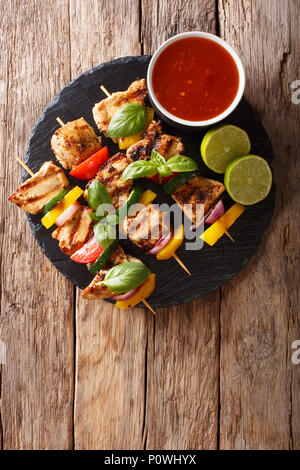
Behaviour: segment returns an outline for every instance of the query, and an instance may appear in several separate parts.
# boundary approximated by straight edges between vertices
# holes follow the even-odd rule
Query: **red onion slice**
[[[61,226],[65,224],[66,221],[70,219],[81,206],[79,202],[77,201],[71,205],[57,218],[55,222],[57,226]]]
[[[217,220],[223,215],[225,210],[223,202],[220,199],[217,204],[211,209],[210,210],[204,218],[202,217],[200,221],[196,224],[190,226],[190,230],[194,231],[195,230],[204,222],[210,224],[214,223]]]
[[[116,296],[113,297],[114,300],[126,300],[132,297],[138,290],[140,286],[133,289],[131,290],[126,293]]]
[[[212,210],[205,218],[205,222],[209,224],[213,224],[215,222],[222,216],[223,216],[225,209],[222,200],[219,200],[218,202]]]
[[[160,239],[152,249],[147,252],[147,254],[151,255],[158,254],[169,242],[172,237],[172,232],[169,232],[168,234]]]

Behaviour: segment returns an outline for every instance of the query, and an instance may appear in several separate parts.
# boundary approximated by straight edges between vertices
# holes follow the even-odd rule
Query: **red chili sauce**
[[[233,101],[237,93],[239,84],[239,75],[237,67],[232,57],[226,49],[210,39],[195,37],[179,39],[165,48],[158,58],[154,66],[152,78],[153,90],[160,104],[170,113],[180,118],[191,121],[201,121],[213,118],[225,111]]]

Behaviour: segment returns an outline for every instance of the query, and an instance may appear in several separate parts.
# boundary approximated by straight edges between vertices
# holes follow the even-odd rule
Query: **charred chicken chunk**
[[[202,217],[208,213],[210,209],[214,206],[225,189],[225,187],[221,182],[199,176],[192,178],[178,189],[172,193],[172,197],[181,208],[188,218],[195,224],[199,222]],[[203,205],[203,211],[197,211],[197,205]]]
[[[42,210],[44,206],[51,198],[69,185],[69,183],[62,169],[58,167],[52,162],[45,162],[37,173],[22,184],[9,198],[10,201],[17,205],[22,209],[32,214],[37,214]]]
[[[57,129],[51,139],[51,145],[57,159],[65,169],[71,170],[88,158],[102,147],[101,138],[97,136],[93,128],[86,122],[84,118],[79,119],[68,123]]]
[[[126,217],[123,221],[123,231],[133,243],[145,251],[151,250],[158,242],[161,238],[166,236],[171,230],[168,214],[157,209],[152,203],[146,206],[135,215]]]
[[[184,147],[182,142],[180,138],[166,134],[162,134],[162,129],[161,124],[153,120],[149,125],[144,134],[142,139],[129,147],[127,151],[127,155],[134,161],[139,160],[150,160],[151,156],[152,150],[155,150],[163,156],[167,160],[173,156],[184,152]]]
[[[107,263],[104,269],[100,270],[89,285],[82,291],[82,296],[87,299],[99,299],[112,298],[118,294],[109,290],[102,281],[104,280],[108,270],[117,265],[131,261],[135,261],[140,262],[138,259],[131,256],[125,254],[124,250],[118,245],[112,254]]]
[[[135,103],[144,104],[147,93],[146,80],[142,79],[133,82],[126,91],[113,93],[111,96],[95,104],[93,111],[93,116],[97,126],[99,130],[107,136],[107,132],[109,124],[113,116],[118,109],[124,105],[130,103]]]
[[[77,250],[83,246],[90,238],[92,234],[93,221],[89,215],[92,211],[92,209],[88,207],[81,206],[81,208],[76,211],[72,218],[65,222],[62,226],[57,228],[52,234],[52,238],[59,240],[59,246],[62,252],[70,256]]]
[[[126,202],[130,193],[132,185],[132,179],[122,181],[121,177],[124,170],[132,161],[129,157],[122,153],[118,153],[105,162],[98,172],[95,178],[105,185],[110,195],[112,202],[112,204],[116,210]],[[89,185],[92,182],[90,181],[87,186],[85,193],[85,197],[87,200],[87,192]]]

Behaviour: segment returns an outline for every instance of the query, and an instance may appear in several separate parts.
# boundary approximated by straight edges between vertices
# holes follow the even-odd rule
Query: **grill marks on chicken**
[[[57,228],[52,234],[53,238],[59,241],[59,247],[62,252],[70,256],[77,250],[83,246],[90,238],[92,234],[93,221],[89,215],[92,211],[90,207],[81,206],[81,208],[76,211],[72,218],[65,222],[63,226]]]
[[[132,161],[128,156],[122,153],[118,153],[105,162],[98,172],[95,178],[105,185],[110,195],[112,202],[112,204],[116,210],[126,202],[129,196],[133,181],[130,179],[123,182],[121,178],[122,174],[125,169]],[[87,186],[85,193],[85,197],[87,200],[87,192],[88,188],[91,183],[91,180]]]
[[[118,294],[114,292],[107,288],[103,282],[108,271],[110,269],[114,266],[131,261],[141,262],[140,260],[129,255],[126,255],[123,249],[118,245],[112,254],[107,263],[104,269],[100,270],[89,285],[82,292],[82,296],[87,299],[99,299],[112,298]]]
[[[129,147],[126,153],[133,161],[140,160],[150,160],[151,156],[152,150],[155,150],[163,156],[167,160],[173,156],[184,152],[184,146],[180,138],[166,134],[162,134],[162,127],[160,122],[152,121],[149,125],[144,134],[142,139]]]
[[[51,138],[51,145],[57,159],[65,169],[71,170],[81,163],[97,151],[102,148],[101,137],[97,136],[93,128],[88,124],[84,118],[80,118],[80,119],[67,123],[58,129]]]
[[[124,105],[130,103],[135,103],[144,104],[147,93],[146,80],[142,79],[133,82],[126,91],[113,93],[111,96],[95,104],[93,111],[93,116],[97,126],[99,130],[107,136],[107,132],[109,124],[113,116],[118,109]]]
[[[149,251],[156,245],[161,238],[166,236],[170,231],[170,221],[167,213],[163,212],[156,208],[152,203],[146,206],[135,215],[130,215],[123,220],[122,227],[123,231],[132,242],[144,251]]]
[[[178,189],[172,193],[172,197],[186,215],[194,224],[199,223],[203,216],[207,214],[210,209],[215,205],[221,195],[225,191],[225,187],[221,182],[199,176],[192,178]],[[203,211],[197,211],[197,204],[203,204]]]
[[[32,177],[27,180],[9,197],[9,200],[24,210],[32,214],[37,214],[42,210],[44,206],[51,198],[69,185],[69,183],[62,169],[58,167],[52,162],[45,162],[41,167],[39,171],[35,173]]]

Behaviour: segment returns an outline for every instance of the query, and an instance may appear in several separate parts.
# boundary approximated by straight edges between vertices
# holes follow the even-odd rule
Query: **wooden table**
[[[0,109],[1,163],[1,229],[0,233],[2,278],[1,293],[0,339],[6,348],[6,364],[2,365],[0,387],[0,444],[5,449],[284,449],[300,448],[300,366],[292,363],[292,343],[299,338],[299,275],[300,169],[299,105],[292,103],[292,82],[300,79],[299,0],[51,0],[1,0]],[[7,202],[8,195],[19,185],[21,172],[14,158],[23,154],[27,139],[38,116],[61,87],[85,70],[116,57],[151,53],[168,37],[186,30],[201,30],[217,33],[237,49],[245,66],[247,79],[245,95],[259,114],[272,140],[275,156],[274,169],[278,192],[276,210],[272,223],[256,255],[238,276],[212,295],[181,307],[159,310],[156,318],[144,310],[120,311],[105,302],[90,303],[82,299],[79,293],[45,258],[34,240],[24,214]]]

